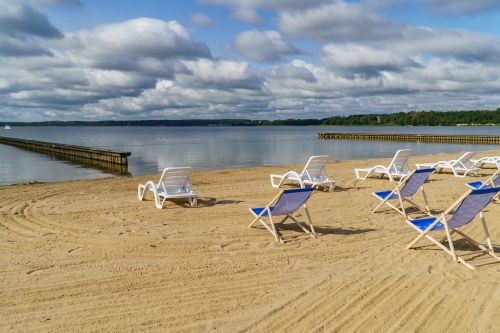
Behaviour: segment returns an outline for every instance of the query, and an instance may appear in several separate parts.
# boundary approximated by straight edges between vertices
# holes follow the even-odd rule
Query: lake
[[[128,171],[133,175],[156,173],[168,166],[191,166],[195,169],[212,169],[304,163],[310,155],[328,154],[332,160],[358,159],[391,157],[397,149],[410,148],[415,156],[443,152],[454,152],[499,149],[496,145],[451,144],[374,141],[340,140],[317,140],[317,132],[415,133],[420,134],[467,134],[500,135],[500,127],[387,127],[343,126],[280,126],[278,127],[14,127],[10,130],[0,129],[0,136],[5,136],[95,147],[131,152]],[[73,162],[59,160],[51,156],[0,144],[0,185],[38,181],[42,182],[103,177],[110,176],[110,173]]]

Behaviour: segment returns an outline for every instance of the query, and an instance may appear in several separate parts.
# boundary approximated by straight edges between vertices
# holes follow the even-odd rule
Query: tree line
[[[226,119],[209,119],[165,120],[123,120],[117,121],[113,120],[97,121],[56,121],[34,122],[11,122],[10,125],[17,126],[297,126],[320,125],[339,125],[346,126],[350,125],[371,126],[446,126],[469,125],[500,125],[500,107],[495,110],[451,111],[444,112],[430,111],[419,111],[403,112],[387,114],[372,114],[341,116],[336,116],[320,119],[294,119],[272,120]]]

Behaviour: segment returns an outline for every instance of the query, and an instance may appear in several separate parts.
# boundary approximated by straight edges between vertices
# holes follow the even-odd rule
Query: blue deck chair
[[[478,247],[480,250],[472,253],[479,252],[489,254],[498,261],[500,258],[495,253],[492,245],[484,216],[482,210],[490,203],[500,190],[500,186],[475,190],[469,190],[463,195],[449,208],[439,216],[416,219],[407,219],[407,223],[420,233],[406,248],[411,249],[421,238],[425,237],[453,257],[454,261],[457,261],[472,269],[476,268],[455,253],[454,246],[451,238],[452,234],[456,233],[463,237],[463,239]],[[473,221],[477,214],[479,214],[488,247],[486,247],[475,240],[458,229],[459,228]],[[429,235],[430,231],[445,231],[445,236],[439,241]],[[456,206],[457,208],[449,219],[446,217]],[[447,240],[449,246],[448,248],[442,243]]]
[[[302,188],[300,189],[291,189],[283,190],[264,207],[252,208],[249,209],[251,213],[255,216],[255,219],[250,223],[249,228],[253,226],[258,221],[274,236],[276,241],[283,243],[285,243],[277,231],[273,218],[277,216],[285,216],[279,223],[283,223],[289,218],[294,222],[305,232],[309,234],[315,239],[316,235],[309,212],[307,208],[306,203],[316,188]],[[302,207],[304,208],[310,229],[309,231],[291,215]],[[262,218],[267,218],[268,222],[267,222]]]
[[[394,190],[375,192],[372,193],[375,197],[381,201],[373,210],[372,212],[376,212],[384,203],[401,214],[406,217],[407,216],[404,204],[405,200],[422,211],[428,214],[430,213],[428,202],[423,185],[435,170],[434,168],[429,168],[427,169],[421,169],[411,172],[408,176],[404,177]],[[410,199],[420,188],[425,202],[425,208],[423,208]],[[390,202],[397,200],[397,203],[393,204]]]
[[[472,189],[477,189],[493,187],[499,187],[500,185],[500,170],[496,172],[493,175],[485,181],[484,182],[480,181],[476,181],[467,183],[466,185]],[[500,194],[495,197],[495,202],[500,202]]]

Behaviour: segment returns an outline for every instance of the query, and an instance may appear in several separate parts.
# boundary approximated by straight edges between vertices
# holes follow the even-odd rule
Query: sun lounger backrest
[[[466,165],[471,164],[470,161],[476,153],[477,152],[467,152],[463,154],[457,161],[462,163],[464,166],[468,166]]]
[[[400,194],[402,198],[412,197],[418,190],[428,179],[435,169],[433,168],[429,168],[427,169],[418,169],[413,173],[411,175],[407,180],[401,189]]]
[[[493,198],[500,190],[500,187],[491,188],[474,190],[464,199],[448,221],[448,226],[451,230],[462,226],[472,221],[476,215],[484,209]]]
[[[272,213],[273,216],[277,216],[288,215],[293,213],[303,205],[305,204],[315,189],[313,188],[303,188],[299,189],[288,189],[283,191],[283,192],[274,206]]]
[[[409,173],[408,160],[412,151],[409,149],[404,149],[406,150],[398,150],[395,155],[389,166],[389,169],[391,173],[401,174],[405,174]]]
[[[190,167],[182,167],[180,168],[167,168],[164,170],[160,179],[160,183],[159,185],[160,189],[170,194],[182,193],[186,193],[191,191],[191,185],[190,181],[191,169]]]
[[[322,155],[320,156],[311,156],[305,166],[303,171],[301,175],[303,179],[308,179],[312,181],[319,180],[323,179],[326,175],[325,171],[324,169],[329,157],[328,155]]]

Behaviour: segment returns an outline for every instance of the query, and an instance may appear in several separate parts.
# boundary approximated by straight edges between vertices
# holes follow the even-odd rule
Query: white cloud
[[[68,40],[76,39],[81,43],[82,51],[95,59],[102,61],[112,56],[121,58],[132,59],[139,57],[148,57],[158,59],[165,59],[177,57],[210,57],[210,51],[205,44],[194,42],[185,28],[175,21],[164,21],[156,19],[146,18],[139,18],[119,23],[105,25],[89,30],[84,30],[75,35],[67,35]]]
[[[381,71],[400,71],[407,67],[411,67],[420,66],[417,62],[407,56],[397,53],[392,50],[371,47],[353,44],[328,44],[323,47],[323,55],[322,60],[326,65],[338,70],[371,75],[377,74]]]
[[[281,30],[285,33],[291,36],[329,42],[337,41],[344,42],[382,40],[386,40],[401,37],[400,29],[404,26],[398,23],[393,22],[374,12],[369,10],[362,4],[339,1],[334,3],[297,11],[285,11],[280,13],[279,25]]]
[[[73,119],[230,118],[238,117],[253,118],[324,117],[339,113],[388,112],[421,109],[447,110],[497,107],[500,103],[500,45],[498,36],[464,30],[422,27],[393,21],[378,13],[379,7],[396,0],[369,0],[358,2],[336,1],[234,0],[205,0],[210,3],[229,6],[234,16],[239,12],[249,21],[260,21],[259,10],[277,11],[277,26],[283,30],[247,30],[235,36],[232,47],[247,59],[267,64],[254,64],[238,59],[213,58],[207,44],[194,41],[188,30],[178,22],[144,18],[106,24],[74,32],[61,33],[41,10],[28,4],[46,30],[33,30],[33,25],[16,2],[9,2],[9,10],[0,13],[6,28],[0,34],[0,118],[24,120]],[[308,47],[308,53],[295,60],[287,61],[287,56],[302,53],[293,43]],[[209,21],[198,17],[198,24]]]
[[[258,14],[258,9],[277,10],[298,9],[302,9],[315,6],[322,3],[330,2],[333,0],[310,0],[306,1],[302,0],[199,0],[203,4],[209,4],[229,6],[232,10],[232,17],[245,22],[257,24],[262,22]]]
[[[62,38],[62,33],[57,28],[50,23],[47,15],[35,7],[25,3],[9,0],[0,0],[0,34],[18,35],[19,34],[31,36],[35,36],[45,38]]]
[[[284,41],[281,34],[276,31],[266,31],[250,30],[237,34],[233,43],[235,49],[250,60],[258,62],[275,62],[283,60],[283,56],[302,53],[298,49]]]
[[[201,26],[208,26],[212,24],[212,19],[207,15],[199,13],[193,13],[190,17],[190,22],[196,25]]]
[[[471,15],[496,9],[500,8],[500,2],[497,0],[421,0],[419,1],[425,4],[434,12],[438,14],[445,15]]]

